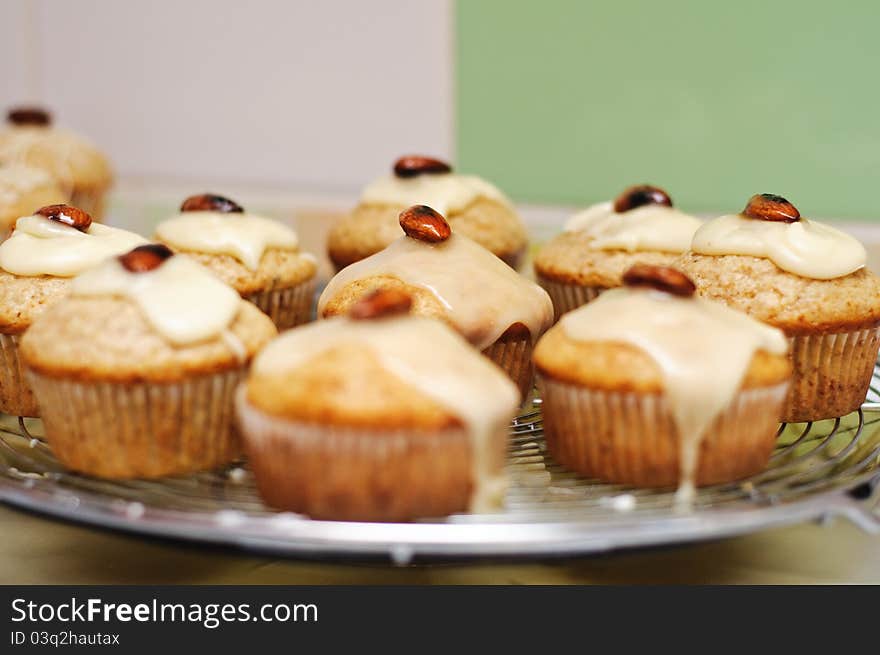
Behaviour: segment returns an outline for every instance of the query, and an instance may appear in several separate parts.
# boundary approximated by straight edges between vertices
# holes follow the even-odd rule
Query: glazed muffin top
[[[244,391],[248,404],[269,415],[289,420],[318,423],[328,426],[384,430],[409,429],[424,430],[463,429],[471,436],[475,471],[475,506],[495,495],[499,482],[484,454],[491,437],[508,424],[519,404],[519,391],[502,370],[473,349],[463,338],[439,321],[408,315],[412,300],[407,294],[383,288],[360,299],[348,314],[289,330],[270,343],[256,358]]]
[[[46,205],[64,202],[68,197],[51,175],[45,170],[22,164],[11,163],[7,164],[0,163],[0,231],[9,229],[19,217],[28,215],[35,209]]]
[[[87,380],[122,382],[173,382],[194,374],[207,374],[240,367],[251,359],[258,349],[277,333],[270,319],[206,269],[185,256],[175,255],[164,245],[153,244],[140,246],[87,271],[73,280],[69,296],[54,304],[39,316],[20,341],[21,355],[31,368],[44,375]]]
[[[430,206],[445,216],[459,233],[464,234],[500,257],[514,267],[527,242],[525,226],[508,199],[498,188],[480,177],[455,173],[449,164],[433,158],[413,155],[402,157],[395,162],[392,174],[378,179],[366,186],[354,211],[332,228],[329,236],[328,250],[332,260],[340,268],[379,251],[398,237],[396,214],[415,203]]]
[[[553,321],[552,303],[544,290],[521,276],[484,248],[462,234],[455,233],[441,214],[424,205],[418,205],[401,212],[398,223],[405,233],[384,250],[344,269],[332,278],[319,299],[318,314],[323,317],[345,314],[358,299],[377,288],[399,288],[413,298],[413,312],[418,315],[439,318],[455,328],[470,342],[482,350],[493,343],[511,327],[519,324],[528,329],[533,341],[545,331]]]
[[[239,204],[227,198],[214,194],[202,194],[189,197],[182,203],[180,213],[160,223],[156,230],[155,239],[176,251],[184,253],[206,266],[242,295],[258,292],[273,286],[291,286],[313,277],[317,269],[316,259],[310,254],[300,251],[298,237],[293,229],[277,221],[246,212]]]
[[[113,176],[108,160],[94,145],[73,132],[52,126],[51,114],[41,108],[22,107],[11,109],[7,115],[7,128],[0,132],[0,161],[25,164],[48,171],[67,192],[76,187],[105,188],[111,184]]]
[[[872,327],[880,324],[880,280],[865,268],[866,250],[856,239],[828,225],[801,217],[799,211],[784,198],[769,193],[753,196],[741,214],[726,215],[708,222],[695,233],[691,250],[681,258],[680,265],[694,280],[701,295],[725,302],[762,320],[784,329],[790,334],[844,331]]]

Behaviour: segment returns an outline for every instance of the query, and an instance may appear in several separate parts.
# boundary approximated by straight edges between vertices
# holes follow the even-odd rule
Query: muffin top
[[[628,187],[616,200],[596,204],[573,216],[565,225],[565,232],[582,234],[590,238],[590,247],[597,250],[652,251],[679,253],[688,250],[694,233],[701,224],[699,219],[675,209],[669,196],[661,189],[648,185]]]
[[[770,387],[785,382],[790,375],[787,339],[783,333],[727,306],[694,296],[695,287],[692,281],[677,269],[636,264],[624,276],[624,287],[607,291],[596,300],[565,315],[538,343],[533,358],[541,374],[569,384],[605,391],[664,394],[681,438],[684,495],[691,494],[696,447],[712,421],[729,405],[740,388]]]
[[[709,255],[741,255],[769,259],[781,270],[814,280],[829,280],[849,275],[865,266],[867,255],[861,243],[849,235],[828,225],[801,217],[799,211],[783,197],[771,194],[761,194],[752,197],[742,213],[722,216],[706,223],[694,234],[691,249],[694,253]]]
[[[239,367],[251,359],[257,350],[277,332],[270,319],[204,268],[182,255],[175,255],[163,245],[144,245],[89,270],[73,280],[69,296],[55,304],[38,317],[21,341],[22,356],[33,369],[47,375],[120,382],[167,382],[179,380],[190,374],[210,373]]]
[[[695,281],[700,295],[720,301],[785,330],[790,335],[848,331],[880,325],[880,279],[865,268],[866,255],[864,247],[852,237],[827,225],[802,218],[796,208],[783,198],[767,194],[752,197],[742,214],[723,216],[708,222],[694,235],[692,250],[681,257],[679,264]]]
[[[384,430],[407,429],[439,430],[453,428],[465,429],[472,439],[476,489],[472,505],[479,506],[496,494],[500,482],[485,452],[492,435],[507,425],[519,404],[519,391],[502,370],[477,352],[455,332],[439,321],[408,315],[412,300],[403,292],[382,289],[362,298],[348,314],[289,330],[270,343],[255,359],[246,388],[246,400],[258,410],[276,417],[335,426]]]
[[[39,108],[12,108],[7,115],[7,128],[0,133],[0,161],[5,162],[21,163],[46,170],[67,190],[77,186],[97,188],[108,186],[112,181],[112,172],[106,157],[88,141],[73,132],[53,127],[50,114]]]
[[[55,203],[60,203],[67,199],[67,195],[47,171],[27,165],[14,163],[4,164],[0,163],[0,229],[10,227],[16,219],[31,212],[37,207]]]
[[[364,294],[381,287],[401,288],[413,297],[414,313],[442,319],[459,331],[469,341],[482,350],[493,343],[512,326],[520,324],[526,327],[534,340],[553,322],[552,302],[544,290],[521,276],[494,255],[464,235],[454,233],[445,218],[430,207],[418,205],[401,212],[399,222],[405,233],[382,251],[349,266],[332,278],[319,299],[318,314],[324,317],[343,314]]]
[[[392,175],[379,178],[364,188],[359,202],[363,205],[387,205],[403,207],[419,204],[431,206],[444,215],[460,212],[479,199],[488,199],[509,206],[510,202],[502,192],[493,185],[480,177],[454,173],[450,165],[437,159],[414,155],[401,157],[394,165]]]
[[[144,238],[132,232],[92,222],[91,216],[86,212],[72,206],[60,204],[42,207],[32,215],[18,218],[12,235],[0,245],[0,269],[18,276],[39,276],[72,277],[110,257],[123,253],[138,245],[146,243]]]

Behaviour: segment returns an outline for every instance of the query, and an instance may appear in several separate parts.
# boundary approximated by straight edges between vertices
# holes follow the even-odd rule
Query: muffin
[[[67,205],[51,205],[38,209],[34,214],[17,219],[13,234],[0,245],[0,412],[21,416],[38,416],[39,412],[34,398],[23,376],[19,356],[19,339],[41,313],[68,293],[74,276],[117,254],[123,253],[146,241],[137,234],[92,222],[88,213]]]
[[[100,221],[104,214],[105,196],[113,181],[113,174],[107,159],[97,148],[81,137],[69,131],[51,126],[50,114],[43,109],[27,107],[10,109],[7,116],[8,127],[0,133],[0,162],[23,164],[44,170],[51,175],[69,198],[68,203],[89,213],[95,221]]]
[[[790,339],[793,368],[792,390],[782,415],[787,422],[810,421],[841,416],[859,408],[867,393],[880,342],[880,279],[865,268],[866,254],[864,247],[852,237],[825,224],[802,218],[795,207],[779,195],[764,194],[753,197],[741,214],[723,216],[708,222],[695,233],[691,251],[682,257],[680,266],[695,281],[699,295],[730,305],[782,330]]]
[[[21,340],[20,349],[27,376],[41,410],[46,438],[57,459],[70,469],[102,478],[151,478],[217,468],[240,457],[242,444],[233,428],[233,395],[256,351],[278,333],[269,318],[195,261],[173,253],[162,244],[142,245],[73,279],[70,295],[42,312]]]
[[[496,187],[479,177],[453,173],[449,165],[441,161],[421,156],[404,156],[394,164],[393,175],[376,180],[365,188],[358,204],[351,213],[332,228],[328,238],[328,255],[338,270],[378,252],[398,238],[397,218],[401,211],[412,205],[419,204],[431,206],[444,215],[457,233],[462,234],[483,246],[514,268],[518,267],[527,246],[527,234],[523,223],[510,202]]]
[[[607,482],[644,487],[679,486],[678,500],[685,505],[691,503],[695,486],[733,481],[763,470],[774,447],[780,412],[788,390],[791,371],[784,333],[719,303],[694,296],[694,283],[677,269],[636,264],[623,275],[624,287],[605,292],[596,300],[567,314],[538,342],[534,355],[539,387],[542,393],[545,437],[550,454],[564,467]]]
[[[20,164],[0,164],[0,240],[4,239],[11,231],[16,220],[20,217],[30,215],[35,209],[48,205],[62,203],[67,200],[67,196],[54,179],[44,170]]]
[[[347,317],[337,317],[290,330],[269,344],[258,356],[246,383],[241,386],[236,399],[240,426],[260,494],[268,505],[326,520],[403,521],[467,511],[489,511],[503,501],[507,429],[518,404],[517,389],[497,366],[478,354],[459,335],[438,320],[405,315],[414,301],[400,289],[380,289],[359,299]]]
[[[565,226],[564,232],[547,243],[537,255],[534,264],[537,280],[551,295],[557,317],[594,299],[604,290],[620,286],[623,273],[636,262],[664,266],[672,265],[680,254],[688,250],[693,234],[700,224],[699,220],[674,208],[670,197],[661,189],[647,185],[629,187],[613,202],[604,202],[590,207],[572,217]]]
[[[488,251],[463,234],[455,233],[442,215],[427,206],[418,205],[401,212],[398,222],[404,233],[384,250],[347,267],[330,280],[318,302],[318,317],[345,315],[361,297],[381,288],[402,290],[413,298],[413,314],[442,320],[462,334],[468,341],[504,369],[517,385],[524,397],[531,389],[533,374],[531,355],[533,343],[552,323],[553,309],[549,297],[541,288],[521,276]]]
[[[184,253],[210,270],[271,318],[279,331],[309,321],[317,267],[314,256],[300,251],[296,233],[290,228],[276,221],[245,212],[241,206],[226,198],[213,194],[204,194],[187,198],[182,204],[180,214],[161,223],[157,228],[155,238],[177,252]]]

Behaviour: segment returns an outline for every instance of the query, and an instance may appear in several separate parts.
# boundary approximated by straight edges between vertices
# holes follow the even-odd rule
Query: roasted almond
[[[777,222],[793,223],[800,220],[800,214],[796,207],[783,197],[773,194],[764,193],[752,196],[741,214],[749,218]]]
[[[210,211],[224,213],[243,213],[244,209],[239,205],[233,201],[220,195],[206,193],[199,195],[191,196],[182,203],[180,210],[181,212],[198,211]]]
[[[637,287],[648,287],[678,296],[685,297],[690,297],[694,295],[696,288],[692,280],[682,272],[677,269],[671,267],[642,264],[635,264],[623,274],[623,282],[626,286]]]
[[[20,126],[32,125],[33,126],[48,126],[51,122],[51,116],[48,111],[38,107],[16,107],[9,110],[7,114],[7,120],[10,124]]]
[[[56,204],[54,205],[44,206],[36,211],[34,215],[39,215],[49,219],[75,228],[80,231],[84,232],[88,230],[92,222],[92,217],[86,212],[78,208],[63,204]]]
[[[618,213],[623,213],[641,206],[653,204],[671,207],[673,204],[671,199],[665,191],[657,187],[649,185],[638,185],[627,188],[614,200],[614,211]]]
[[[412,300],[410,295],[398,289],[384,288],[379,288],[360,298],[351,308],[348,314],[350,318],[357,320],[366,320],[386,317],[408,313],[412,305]]]
[[[447,240],[452,234],[450,225],[440,213],[425,205],[415,205],[401,212],[399,216],[399,222],[406,235],[414,239],[429,243],[437,243]]]
[[[166,246],[161,244],[148,244],[137,247],[125,254],[119,256],[118,259],[124,268],[130,272],[135,273],[147,272],[154,270],[164,263],[164,261],[173,256],[173,252]]]
[[[452,169],[450,165],[440,160],[424,156],[412,155],[400,157],[395,163],[393,169],[395,176],[402,178],[409,178],[424,174],[435,174],[450,173]]]

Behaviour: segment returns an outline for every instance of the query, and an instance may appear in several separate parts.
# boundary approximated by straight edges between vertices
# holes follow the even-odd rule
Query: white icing
[[[725,215],[705,223],[694,235],[691,248],[695,253],[711,255],[745,255],[769,259],[781,269],[808,278],[826,280],[848,275],[865,266],[867,255],[864,246],[853,237],[826,224],[802,218],[792,223],[760,220],[737,215]]]
[[[239,295],[205,268],[182,254],[171,257],[152,271],[135,273],[129,272],[115,258],[74,278],[71,293],[80,296],[119,296],[128,298],[137,303],[154,329],[174,345],[183,346],[222,335],[239,311],[241,302]]]
[[[502,471],[493,470],[493,437],[507,426],[519,404],[519,391],[501,369],[474,351],[467,342],[441,322],[426,318],[406,316],[366,321],[355,321],[340,317],[306,325],[286,332],[268,344],[254,360],[253,370],[256,375],[281,375],[293,371],[329,349],[342,344],[356,344],[372,351],[387,371],[434,400],[463,422],[471,438],[474,467],[474,489],[471,500],[471,511],[484,511],[498,506],[506,486]]]
[[[644,351],[661,369],[665,391],[679,435],[681,477],[678,498],[687,505],[694,494],[694,478],[698,464],[699,444],[713,420],[730,405],[741,385],[756,351],[761,350],[782,356],[788,351],[788,342],[783,332],[719,303],[698,297],[683,298],[648,289],[619,288],[605,292],[596,300],[562,317],[559,324],[569,337],[579,341],[624,342]]]
[[[408,206],[420,204],[429,206],[445,216],[451,212],[462,211],[479,198],[487,198],[510,206],[510,202],[502,192],[489,182],[481,178],[453,173],[424,174],[409,178],[401,178],[394,176],[383,177],[371,183],[363,190],[360,202],[364,204],[379,204],[401,206]]]
[[[0,245],[0,268],[16,275],[29,276],[49,275],[59,277],[72,277],[98,264],[107,258],[124,253],[139,245],[147,243],[144,238],[134,233],[93,222],[85,232],[39,215],[18,218],[14,231],[10,237]]]
[[[156,233],[157,238],[170,246],[193,251],[214,254],[224,254],[232,256],[252,270],[256,270],[265,251],[269,248],[296,250],[298,246],[297,236],[293,229],[274,220],[246,213],[227,213],[207,211],[187,211],[159,224]]]
[[[433,244],[402,236],[378,253],[346,267],[330,280],[318,302],[319,317],[328,302],[350,283],[369,277],[387,275],[429,291],[440,301],[453,325],[479,348],[484,349],[493,343],[512,325],[519,322],[529,329],[534,340],[553,323],[553,307],[549,296],[542,288],[521,276],[490,252],[461,234],[453,234],[448,240]]]
[[[615,213],[612,202],[604,202],[592,206],[574,215],[565,225],[565,232],[581,232],[593,237],[592,247],[602,250],[624,250],[630,252],[651,250],[665,252],[680,253],[688,250],[694,233],[702,224],[699,219],[668,206],[654,204],[644,205],[622,213]]]

